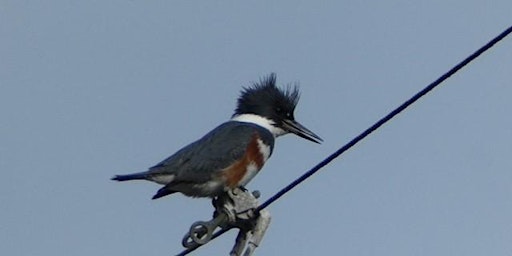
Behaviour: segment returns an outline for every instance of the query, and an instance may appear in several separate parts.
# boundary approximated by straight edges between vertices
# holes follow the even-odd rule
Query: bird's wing
[[[255,125],[242,124],[238,122],[226,122],[213,130],[197,141],[190,144],[150,169],[150,173],[157,175],[167,175],[171,174],[175,175],[174,182],[182,182],[201,183],[209,181],[213,175],[232,164],[243,156],[252,136],[257,132],[265,132],[272,136],[267,130]]]

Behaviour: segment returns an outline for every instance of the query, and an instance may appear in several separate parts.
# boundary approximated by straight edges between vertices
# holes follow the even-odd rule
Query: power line
[[[301,183],[307,179],[352,147],[404,110],[443,82],[479,56],[511,33],[512,33],[512,26],[511,26],[466,58],[419,92],[403,103],[395,109],[368,128],[339,149],[312,168],[268,199],[254,210],[258,213],[280,198]],[[198,245],[195,247],[190,248],[177,255],[186,255],[191,252],[200,247],[202,245]],[[225,233],[228,230],[220,230],[213,235],[212,240]]]
[[[419,99],[465,66],[505,37],[512,32],[512,26],[511,26],[465,59],[451,69],[436,80],[395,109],[384,117],[379,120],[370,127],[332,154],[284,188],[282,189],[258,207],[255,212],[258,212],[263,209],[264,209],[277,200],[296,186],[303,182],[322,168],[363,139],[369,135],[374,131],[397,115]]]

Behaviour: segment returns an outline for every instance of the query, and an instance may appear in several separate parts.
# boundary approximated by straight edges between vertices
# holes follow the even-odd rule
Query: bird
[[[179,192],[188,197],[196,197],[215,198],[231,189],[240,188],[245,190],[245,186],[255,177],[272,154],[274,148],[275,138],[291,133],[310,141],[320,144],[323,140],[317,135],[296,121],[294,117],[294,112],[300,96],[299,90],[297,85],[280,88],[276,86],[276,74],[272,73],[257,82],[253,82],[250,86],[242,88],[234,113],[229,120],[221,124],[196,141],[191,143],[157,164],[143,172],[115,176],[111,179],[116,181],[145,180],[163,185],[151,199],[156,199]]]

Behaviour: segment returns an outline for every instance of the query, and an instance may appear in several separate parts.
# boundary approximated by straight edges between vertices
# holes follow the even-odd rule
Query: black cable
[[[258,213],[280,198],[285,194],[304,181],[317,172],[336,158],[373,132],[374,131],[397,115],[430,91],[475,59],[480,55],[489,49],[495,44],[507,36],[512,32],[512,26],[511,26],[490,41],[451,69],[408,100],[395,109],[387,115],[379,120],[370,127],[329,156],[284,188],[268,199],[254,211]],[[191,252],[200,247],[201,245],[186,250],[177,255],[186,255]],[[226,232],[228,230],[220,230],[213,235],[212,240]]]
[[[461,62],[455,66],[436,80],[405,102],[360,134],[328,157],[278,192],[258,207],[255,212],[258,212],[267,207],[292,189],[314,174],[333,160],[349,149],[398,114],[444,81],[452,75],[454,74],[491,47],[512,32],[512,26],[511,26]]]

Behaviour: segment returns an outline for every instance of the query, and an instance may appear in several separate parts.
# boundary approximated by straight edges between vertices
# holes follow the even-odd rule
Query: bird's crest
[[[276,73],[271,73],[271,74],[248,87],[244,87],[237,102],[237,107],[234,115],[252,113],[252,111],[260,106],[274,106],[285,107],[288,109],[281,109],[285,111],[293,112],[299,100],[300,94],[297,84],[293,86],[289,85],[284,89],[278,88],[276,85]]]

